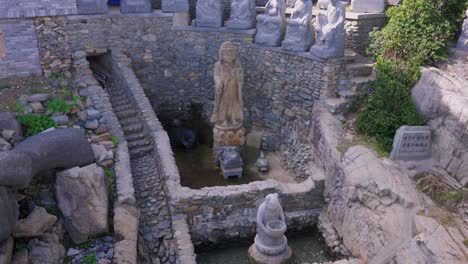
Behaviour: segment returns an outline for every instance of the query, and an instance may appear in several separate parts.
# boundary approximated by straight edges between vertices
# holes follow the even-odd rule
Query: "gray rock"
[[[86,111],[87,115],[87,119],[90,120],[98,120],[102,117],[100,112],[98,110],[92,109],[87,109]]]
[[[67,125],[69,121],[69,119],[67,115],[54,115],[56,116],[51,116],[51,117],[55,122],[58,126]]]
[[[35,113],[45,113],[45,109],[42,104],[43,103],[37,102],[33,102],[28,105],[32,108],[34,114]]]
[[[0,171],[0,184],[3,185],[23,188],[28,186],[29,182],[35,174],[41,171],[54,168],[69,168],[75,166],[81,166],[89,164],[94,161],[94,155],[83,130],[70,128],[64,129],[57,129],[50,132],[37,134],[28,138],[16,145],[14,149],[9,151],[0,152],[0,166],[3,168]]]
[[[11,149],[11,145],[5,140],[2,138],[0,138],[0,151],[5,151]]]
[[[57,217],[53,215],[48,214],[44,208],[37,206],[35,206],[32,212],[25,218],[19,220],[13,232],[13,236],[21,238],[22,237],[36,237],[42,235],[46,231],[53,226],[57,219]]]
[[[84,121],[88,120],[88,116],[86,111],[79,111],[78,113],[77,111],[77,115],[79,119],[80,120]]]
[[[265,46],[276,47],[281,45],[281,41],[285,30],[286,21],[285,14],[286,6],[284,0],[270,0],[265,7],[265,13],[257,15],[256,19],[257,23],[257,31],[255,37],[255,43],[261,45]]]
[[[13,139],[14,138],[15,132],[14,130],[3,130],[1,133],[1,137],[7,141],[9,141]]]
[[[87,121],[85,124],[85,128],[87,129],[94,130],[98,128],[99,127],[99,123],[98,120],[89,120],[91,121]]]
[[[70,256],[74,256],[80,254],[81,251],[73,248],[70,248],[67,252],[67,254],[65,255],[72,257]]]
[[[13,238],[9,237],[9,238],[3,241],[0,241],[0,264],[10,264],[10,262],[12,257],[14,245],[14,241]]]
[[[255,28],[256,11],[255,0],[232,0],[230,7],[230,19],[226,23],[226,28],[241,29],[250,29]]]
[[[49,98],[50,100],[50,94],[34,94],[30,96],[27,99],[28,102],[42,102],[40,103],[47,101]]]
[[[18,122],[13,114],[9,112],[0,112],[0,131],[7,130],[13,130],[15,133],[15,135],[20,137],[23,136],[23,132],[21,124]]]
[[[381,13],[385,11],[386,5],[386,0],[351,0],[351,10],[355,12],[376,13]]]
[[[57,243],[45,242],[41,241],[37,239],[32,239],[34,240],[29,241],[28,245],[29,255],[29,260],[31,264],[58,264],[63,263],[65,255],[65,250],[63,246]]]
[[[65,220],[65,228],[75,243],[82,243],[87,241],[88,237],[106,232],[108,227],[108,191],[107,180],[102,169],[95,164],[92,164],[82,168],[77,167],[58,173],[56,183],[56,194],[59,208],[64,216]]]
[[[18,220],[19,212],[18,205],[16,200],[15,193],[12,189],[4,186],[0,186],[0,204],[3,206],[0,206],[0,215],[3,217],[0,217],[0,241],[3,241],[9,238],[12,231],[16,225]]]
[[[200,27],[222,27],[224,19],[223,20],[224,12],[224,2],[221,0],[200,0],[196,2],[196,13],[195,26]]]
[[[311,21],[312,19],[312,4],[311,0],[298,0],[295,4],[291,17],[287,22],[287,26],[285,38],[281,45],[283,50],[303,52],[309,50],[313,40],[313,30]]]

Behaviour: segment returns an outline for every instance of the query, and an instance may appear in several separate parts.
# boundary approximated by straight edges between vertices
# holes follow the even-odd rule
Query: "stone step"
[[[348,89],[341,89],[343,90],[339,90],[338,93],[341,98],[348,99],[354,99],[356,97],[356,93],[355,92]]]
[[[136,110],[132,109],[128,109],[128,110],[119,111],[115,111],[116,114],[120,120],[123,119],[131,117],[133,117],[137,116],[137,114]]]
[[[326,107],[331,114],[338,114],[343,112],[347,109],[348,103],[346,99],[339,97],[341,98],[330,98],[326,99],[325,103]]]
[[[138,140],[145,139],[147,135],[147,134],[143,132],[141,133],[132,134],[127,136],[126,137],[127,142],[137,141]]]
[[[129,99],[123,99],[125,100],[115,101],[117,102],[112,102],[112,105],[114,109],[118,107],[120,107],[124,105],[131,105],[131,103]]]
[[[123,126],[122,128],[125,134],[133,134],[141,132],[143,129],[143,125],[140,123],[136,123],[138,124],[127,125],[129,126]]]
[[[371,88],[369,85],[369,83],[375,80],[375,72],[373,72],[370,76],[364,77],[355,77],[350,80],[352,84],[350,90],[354,92],[358,96],[360,96],[368,94],[371,92]]]
[[[151,141],[148,139],[139,139],[141,140],[129,141],[128,142],[128,147],[131,151],[131,149],[135,149],[137,148],[151,145]]]
[[[133,157],[139,157],[143,156],[152,151],[153,151],[153,146],[151,145],[147,146],[138,147],[130,150],[129,149],[130,156]]]
[[[126,110],[133,109],[133,105],[131,104],[124,104],[126,105],[122,105],[114,107],[113,108],[115,112],[120,112]]]
[[[134,124],[141,123],[141,120],[136,117],[127,117],[129,118],[124,118],[120,120],[121,127],[122,126],[128,126]]]
[[[359,77],[367,77],[371,75],[374,67],[374,63],[350,63],[352,64],[347,64],[346,67],[348,78]]]
[[[119,95],[115,96],[111,95],[110,98],[111,103],[117,102],[123,100],[128,100],[128,97],[125,95]]]
[[[109,89],[106,91],[110,94],[108,95],[115,96],[125,96],[127,95],[125,90],[119,89]]]

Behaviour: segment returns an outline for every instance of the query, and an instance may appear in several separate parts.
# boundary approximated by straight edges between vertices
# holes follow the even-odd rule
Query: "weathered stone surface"
[[[14,245],[14,241],[13,238],[9,237],[9,238],[3,241],[0,241],[0,264],[10,264],[11,259],[13,254]]]
[[[346,34],[344,29],[345,15],[345,8],[343,4],[337,0],[331,0],[327,10],[327,14],[319,13],[317,16],[317,29],[316,27],[317,34],[316,43],[311,47],[310,53],[320,58],[327,59],[343,57],[345,48],[345,38]]]
[[[376,13],[381,13],[385,11],[386,5],[386,0],[351,0],[351,10],[355,12]]]
[[[222,27],[224,19],[224,2],[221,0],[199,0],[196,4],[196,13],[195,26],[200,27]]]
[[[27,99],[28,102],[41,102],[41,103],[46,101],[51,98],[50,94],[34,94],[30,96]]]
[[[312,18],[312,4],[311,0],[298,0],[295,4],[291,17],[288,21],[287,24],[285,39],[282,43],[282,49],[292,51],[305,51],[309,50],[312,43],[314,34],[312,24],[311,22]]]
[[[114,244],[114,251],[113,262],[116,263],[137,263],[137,250],[136,241],[130,240],[123,240]]]
[[[457,49],[467,52],[468,52],[468,9],[466,12],[466,17],[463,23],[462,32],[459,38],[457,45]]]
[[[390,158],[394,160],[415,160],[426,159],[430,158],[431,154],[431,131],[430,127],[426,126],[402,126],[397,130],[394,138],[393,147]]]
[[[63,262],[65,255],[65,250],[63,246],[59,244],[55,243],[44,242],[37,239],[32,239],[34,240],[29,241],[28,245],[29,255],[29,262],[32,264],[59,264]]]
[[[230,8],[230,19],[226,23],[226,28],[241,29],[251,29],[255,27],[256,11],[255,0],[232,0]]]
[[[65,218],[65,228],[68,232],[75,243],[81,243],[87,241],[88,237],[94,235],[106,232],[108,227],[108,188],[106,179],[103,170],[95,164],[92,164],[82,168],[77,167],[58,173],[56,181],[56,191],[58,206]]]
[[[0,131],[5,130],[12,130],[14,131],[16,136],[23,136],[21,124],[18,122],[13,114],[9,112],[0,112]]]
[[[22,250],[15,252],[12,258],[11,264],[29,264],[28,256],[28,252],[27,249],[22,249]]]
[[[286,25],[286,21],[285,14],[286,6],[284,0],[269,0],[265,7],[265,13],[257,15],[256,19],[257,21],[257,31],[255,37],[255,43],[261,45],[265,46],[276,47],[281,45],[281,41],[285,30]]]
[[[121,0],[120,4],[122,13],[151,13],[152,11],[151,4],[150,0]]]
[[[0,151],[5,151],[11,149],[11,145],[5,140],[2,138],[0,138]]]
[[[103,14],[108,12],[107,1],[105,0],[76,0],[77,4],[78,14]]]
[[[57,217],[53,215],[48,214],[46,210],[42,207],[36,206],[30,214],[25,218],[19,220],[13,232],[13,237],[34,237],[42,235],[46,231],[51,228],[57,219]]]
[[[137,241],[138,235],[138,209],[132,206],[124,205],[117,205],[114,210],[114,226],[115,238],[117,241],[124,240],[128,240]]]
[[[18,219],[19,213],[18,206],[15,195],[15,192],[11,189],[4,186],[0,186],[0,204],[3,206],[0,206],[0,215],[3,217],[0,217],[0,241],[4,241],[10,237],[10,234],[16,225]]]
[[[174,13],[185,13],[189,11],[189,1],[187,0],[162,0],[161,3],[161,7],[163,12]]]
[[[51,117],[58,126],[67,125],[69,121],[69,119],[67,115],[55,115]]]

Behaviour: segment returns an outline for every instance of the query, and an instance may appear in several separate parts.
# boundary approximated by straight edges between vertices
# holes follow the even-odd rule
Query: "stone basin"
[[[286,225],[283,221],[279,220],[274,220],[267,223],[267,228],[271,236],[276,238],[277,237],[281,237],[286,231]]]

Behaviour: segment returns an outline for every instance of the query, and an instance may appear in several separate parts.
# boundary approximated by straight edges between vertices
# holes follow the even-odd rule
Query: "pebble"
[[[44,113],[45,111],[44,107],[43,106],[40,102],[32,102],[34,103],[30,103],[29,105],[34,113]]]
[[[30,96],[27,99],[28,102],[43,102],[47,101],[50,97],[50,94],[34,94]]]
[[[56,124],[60,126],[62,125],[66,125],[69,121],[69,119],[67,115],[58,115],[50,117],[55,121]]]
[[[99,126],[99,122],[96,120],[92,120],[90,121],[86,121],[85,126],[85,128],[93,130],[98,128]]]
[[[70,248],[67,252],[67,256],[72,257],[70,256],[74,256],[80,254],[80,250],[74,249],[75,248]]]
[[[101,117],[101,113],[97,110],[93,109],[87,109],[86,111],[88,118],[88,120],[96,120],[96,122],[98,122],[97,119],[98,121]]]

